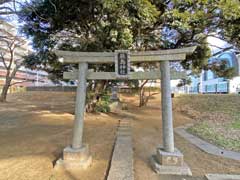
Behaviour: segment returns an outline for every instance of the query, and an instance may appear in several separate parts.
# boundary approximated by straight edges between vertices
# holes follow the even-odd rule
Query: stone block
[[[62,167],[66,169],[84,169],[88,168],[91,164],[92,162],[92,158],[89,153],[89,150],[88,145],[84,144],[86,145],[81,146],[83,147],[78,149],[73,149],[73,148],[69,146],[64,149],[63,152],[63,157],[59,159],[56,163],[54,168],[56,169],[60,167]]]
[[[73,161],[71,160],[86,161],[84,160],[88,159],[89,155],[89,149],[88,145],[83,145],[83,147],[78,149],[74,149],[69,146],[64,149],[63,152],[63,159],[66,160]]]
[[[159,174],[172,175],[183,175],[192,176],[192,173],[190,169],[187,164],[183,163],[183,165],[181,166],[175,166],[161,165],[158,161],[156,155],[153,155],[150,159],[150,163],[154,171]]]
[[[158,161],[161,165],[174,166],[183,166],[183,155],[179,150],[175,148],[175,151],[171,153],[170,152],[166,152],[161,148],[157,148],[157,154],[156,156]]]
[[[167,152],[161,147],[159,147],[158,146],[156,155],[153,155],[150,159],[150,163],[154,171],[159,174],[179,175],[186,175],[191,176],[192,174],[192,173],[189,167],[184,161],[184,157],[182,153],[177,149],[175,147],[175,151],[173,152]]]
[[[113,112],[117,112],[121,110],[122,109],[122,105],[121,102],[117,101],[114,101],[110,103],[109,108],[110,106],[110,111]]]
[[[240,175],[225,174],[206,174],[205,176],[207,180],[240,180]]]

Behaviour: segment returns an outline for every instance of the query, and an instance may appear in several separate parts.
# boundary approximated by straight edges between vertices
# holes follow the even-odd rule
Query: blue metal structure
[[[192,84],[190,88],[190,92],[193,93],[239,93],[240,89],[240,55],[239,55],[235,52],[230,50],[230,51],[223,52],[218,54],[214,56],[209,59],[209,63],[217,62],[221,61],[225,61],[228,67],[232,67],[235,69],[235,73],[233,78],[231,79],[220,78],[210,70],[206,71],[203,71],[200,76],[201,77],[191,77],[192,81]]]

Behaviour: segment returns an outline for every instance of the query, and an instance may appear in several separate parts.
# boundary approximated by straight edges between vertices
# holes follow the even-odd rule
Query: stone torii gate
[[[71,146],[66,147],[63,151],[63,158],[57,161],[56,165],[60,165],[68,169],[75,168],[87,168],[91,163],[92,159],[89,153],[88,145],[83,144],[82,140],[84,123],[84,118],[86,94],[86,87],[87,89],[86,80],[105,80],[124,79],[128,80],[139,79],[137,80],[146,79],[161,79],[162,114],[163,147],[157,147],[157,154],[151,157],[151,164],[156,172],[166,174],[180,174],[191,175],[191,172],[187,165],[183,162],[183,155],[175,148],[174,143],[173,121],[172,114],[172,102],[171,98],[170,75],[177,76],[176,72],[170,72],[169,61],[181,61],[186,59],[186,55],[191,55],[197,47],[187,47],[187,48],[153,51],[135,52],[131,52],[127,50],[118,50],[114,52],[82,52],[60,51],[55,52],[59,58],[64,63],[69,63],[78,64],[78,72],[64,72],[64,79],[78,79],[78,83],[76,100],[74,125],[72,142]],[[160,62],[160,70],[147,72],[130,72],[130,63],[143,62]],[[88,64],[103,64],[106,63],[115,63],[115,72],[94,72],[88,71]]]

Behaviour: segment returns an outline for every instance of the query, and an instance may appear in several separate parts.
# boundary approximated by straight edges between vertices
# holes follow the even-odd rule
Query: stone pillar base
[[[163,174],[180,175],[187,175],[191,176],[192,174],[192,173],[190,169],[186,163],[184,163],[183,156],[183,155],[177,148],[173,153],[167,152],[166,152],[161,148],[157,148],[157,154],[152,156],[150,160],[151,165],[154,171],[159,174]]]
[[[109,104],[110,110],[110,112],[117,112],[121,110],[122,110],[122,103],[121,105],[120,101],[113,101]]]
[[[61,168],[61,167],[65,169],[86,169],[90,166],[92,162],[92,158],[89,154],[89,150],[88,145],[83,145],[83,147],[78,149],[73,149],[73,148],[69,146],[64,149],[63,152],[63,157],[58,160],[57,161],[54,167],[56,169]]]

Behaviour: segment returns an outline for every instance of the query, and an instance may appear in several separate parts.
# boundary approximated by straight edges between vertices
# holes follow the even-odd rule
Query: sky
[[[227,43],[227,42],[215,37],[208,37],[207,40],[208,44],[209,42],[209,47],[211,50],[212,54],[214,54],[222,50],[220,49],[226,47],[230,46],[231,45]],[[222,48],[217,48],[217,47],[221,47]]]
[[[5,16],[0,16],[0,18],[2,18],[8,22],[16,26],[17,27],[19,26],[17,16],[15,15],[9,15]],[[11,2],[7,3],[6,3],[0,6],[1,7],[5,7],[3,6],[8,7],[10,7],[8,8],[14,9],[13,3]],[[22,3],[27,1],[25,0],[17,0],[15,4],[16,8],[17,11],[19,6],[18,2],[19,3]]]

